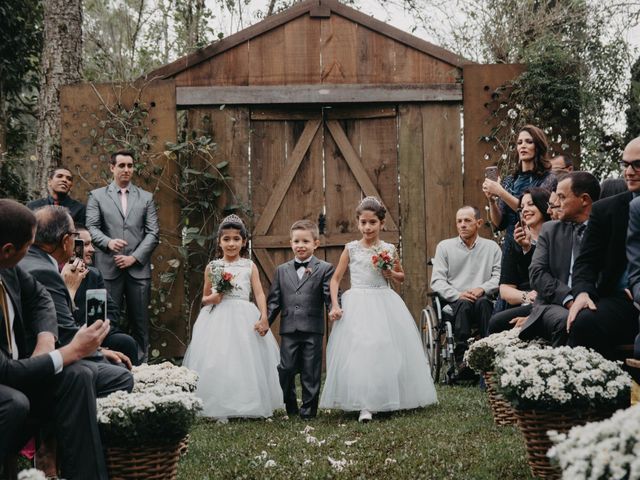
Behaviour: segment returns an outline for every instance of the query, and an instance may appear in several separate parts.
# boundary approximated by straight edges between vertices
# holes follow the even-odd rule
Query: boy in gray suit
[[[280,381],[287,413],[291,415],[298,414],[304,419],[316,417],[320,388],[324,330],[325,332],[324,307],[329,311],[331,307],[329,283],[335,269],[332,265],[313,256],[314,251],[319,245],[319,233],[317,225],[307,219],[294,222],[290,230],[290,243],[296,258],[277,267],[268,298],[268,317],[270,326],[280,313],[280,349],[281,359],[278,368]],[[295,386],[295,375],[300,371],[302,388],[302,407],[298,409]]]

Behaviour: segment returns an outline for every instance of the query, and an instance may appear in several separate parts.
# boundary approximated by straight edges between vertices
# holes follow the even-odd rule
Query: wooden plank
[[[339,106],[335,107],[328,107],[324,109],[324,118],[331,120],[354,119],[383,118],[395,117],[397,113],[395,106],[377,105],[379,106],[364,106],[360,107],[352,106],[343,107]]]
[[[458,84],[374,84],[367,85],[353,84],[334,85],[323,84],[312,85],[264,86],[260,85],[230,87],[226,86],[176,87],[176,98],[178,108],[198,106],[231,104],[254,105],[277,104],[299,104],[380,103],[435,102],[449,101],[456,102],[462,101],[462,86]],[[269,78],[264,82],[276,83],[279,73],[265,73]],[[262,81],[255,77],[253,81]]]
[[[320,83],[321,58],[320,53],[320,32],[321,22],[305,15],[292,20],[284,25],[284,56],[285,74],[284,85]],[[277,56],[279,52],[272,52],[271,57]]]
[[[455,213],[463,204],[463,178],[462,169],[460,123],[460,107],[453,105],[421,105],[422,123],[423,130],[422,135],[424,155],[424,184],[426,211],[426,258],[431,258],[435,253],[435,249],[439,241],[456,235],[455,220]],[[467,173],[465,167],[465,178]]]
[[[255,248],[251,251],[255,256],[263,270],[270,284],[273,280],[276,268],[276,265],[267,251],[259,248]],[[265,289],[269,289],[267,285]],[[264,284],[262,288],[265,288]]]
[[[250,40],[249,45],[249,86],[262,85],[283,85],[285,82],[285,63],[282,54],[285,48],[285,35],[284,26],[265,33]],[[246,103],[256,103],[254,102],[243,102]]]
[[[303,107],[294,109],[278,107],[274,108],[264,107],[258,107],[251,110],[251,121],[270,121],[277,120],[281,121],[290,120],[301,120],[322,119],[322,110],[316,106],[309,108],[305,108]]]
[[[427,282],[425,255],[426,234],[425,225],[425,197],[423,176],[428,173],[424,171],[423,144],[422,139],[423,131],[422,118],[420,107],[416,105],[401,105],[399,109],[398,150],[399,162],[402,222],[402,242],[403,266],[405,273],[405,281],[403,287],[403,299],[417,322],[420,312],[426,302]]]
[[[333,15],[329,18],[321,19],[321,34],[320,38],[321,52],[321,82],[329,84],[357,84],[357,65],[358,61],[356,53],[357,37],[357,24],[339,16]]]
[[[318,120],[310,120],[307,124],[303,133],[291,156],[291,160],[287,164],[271,196],[264,207],[263,212],[255,227],[254,233],[257,235],[262,235],[266,234],[271,223],[301,163],[304,156],[316,133],[321,122]]]
[[[376,84],[393,83],[395,66],[394,41],[365,27],[360,27],[357,31],[357,78],[359,83],[366,84]]]
[[[252,244],[254,248],[267,249],[274,249],[289,248],[290,243],[290,238],[288,234],[282,234],[280,235],[254,235],[252,238]],[[343,246],[350,241],[356,239],[358,234],[354,233],[336,233],[325,235],[321,235],[320,240],[320,248],[339,247]],[[400,241],[399,232],[382,231],[380,236],[381,240],[396,244]]]
[[[348,164],[362,190],[366,196],[375,196],[379,198],[382,197],[374,185],[366,171],[358,154],[350,143],[338,121],[334,120],[328,120],[326,124],[345,160]],[[387,217],[386,228],[391,231],[399,230],[393,218]]]

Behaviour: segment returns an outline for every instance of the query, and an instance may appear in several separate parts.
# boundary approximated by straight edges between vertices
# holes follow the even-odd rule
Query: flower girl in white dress
[[[192,339],[184,358],[183,365],[197,372],[199,376],[196,394],[203,402],[202,416],[217,418],[223,424],[230,417],[270,417],[275,409],[282,408],[283,397],[279,382],[277,368],[280,358],[277,343],[269,329],[266,302],[257,269],[251,260],[242,256],[246,253],[247,231],[241,219],[235,215],[229,215],[219,226],[217,240],[221,258],[211,261],[206,268],[202,303],[203,307],[194,325]],[[249,299],[252,289],[258,308]]]
[[[387,211],[376,197],[366,197],[355,210],[362,239],[346,244],[330,284],[332,303],[330,318],[334,323],[327,346],[327,375],[320,401],[320,408],[336,408],[348,411],[360,411],[359,421],[370,421],[374,412],[418,408],[438,401],[416,324],[402,299],[389,287],[388,280],[403,282],[404,274],[394,246],[380,240],[379,236]],[[348,266],[352,288],[342,295],[342,309],[338,305],[338,288]]]

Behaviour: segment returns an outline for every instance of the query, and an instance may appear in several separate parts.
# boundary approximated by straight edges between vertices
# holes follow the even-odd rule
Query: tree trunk
[[[50,169],[60,164],[60,116],[59,91],[61,86],[79,82],[82,77],[82,0],[44,0],[44,43],[41,64],[41,79],[38,106],[38,130],[36,151],[37,165],[33,185],[42,194],[46,194],[47,174]]]

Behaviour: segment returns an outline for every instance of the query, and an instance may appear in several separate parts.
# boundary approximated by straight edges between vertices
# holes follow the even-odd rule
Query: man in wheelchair
[[[479,210],[471,206],[463,206],[456,212],[456,226],[459,235],[453,238],[442,240],[437,246],[433,264],[431,280],[431,289],[440,297],[444,304],[443,313],[450,315],[452,319],[456,361],[460,365],[469,340],[475,330],[480,336],[485,336],[493,308],[492,296],[498,291],[501,262],[501,252],[499,246],[493,241],[479,237],[479,229],[483,223]]]

